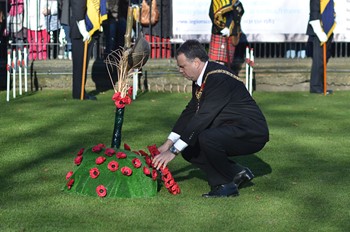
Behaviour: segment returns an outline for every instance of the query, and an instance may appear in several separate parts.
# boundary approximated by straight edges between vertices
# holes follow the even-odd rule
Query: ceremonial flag
[[[320,1],[320,5],[321,21],[322,27],[328,38],[330,37],[333,32],[336,25],[335,19],[336,15],[335,11],[334,10],[334,1],[332,0],[322,0]]]
[[[102,22],[107,19],[107,13],[106,0],[87,0],[87,9],[86,20],[85,18],[87,30],[91,36],[95,31],[100,29]]]

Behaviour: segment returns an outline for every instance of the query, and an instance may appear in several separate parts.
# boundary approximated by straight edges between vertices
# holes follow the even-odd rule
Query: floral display
[[[131,151],[130,147],[126,144],[123,146],[129,150],[124,150],[108,148],[103,144],[99,144],[90,149],[80,150],[74,158],[75,161],[78,157],[82,157],[80,163],[75,163],[75,170],[68,172],[65,177],[67,182],[64,188],[67,191],[85,195],[97,196],[102,198],[107,197],[127,198],[138,197],[154,197],[159,190],[158,180],[163,182],[166,189],[173,195],[180,193],[180,189],[178,185],[175,181],[168,168],[163,168],[158,171],[152,166],[152,160],[159,152],[155,145],[148,147],[149,154],[142,150],[136,151]]]
[[[160,153],[155,145],[147,147],[151,155],[142,150],[136,151],[131,151],[130,145],[124,144],[124,149],[120,149],[122,123],[123,125],[125,106],[131,104],[132,100],[133,89],[128,82],[129,77],[133,76],[138,69],[144,65],[150,53],[143,53],[138,54],[134,51],[129,49],[120,49],[109,54],[106,59],[107,70],[114,89],[114,93],[112,97],[116,107],[115,114],[115,120],[111,147],[107,148],[104,144],[100,143],[89,149],[81,148],[74,158],[75,167],[73,171],[69,171],[66,175],[66,184],[62,190],[83,195],[96,196],[103,198],[111,197],[120,198],[131,198],[152,197],[156,195],[159,190],[158,180],[162,181],[166,189],[172,194],[179,194],[181,191],[174,179],[168,168],[162,168],[158,171],[152,164],[152,159]],[[112,76],[113,70],[116,70],[118,79],[117,84],[114,83]],[[144,40],[147,46],[148,42]]]

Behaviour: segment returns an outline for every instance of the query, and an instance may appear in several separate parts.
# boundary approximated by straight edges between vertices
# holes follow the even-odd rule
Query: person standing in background
[[[47,60],[47,46],[50,38],[49,37],[46,18],[45,14],[43,14],[47,12],[47,9],[50,9],[50,12],[57,12],[57,4],[52,5],[53,1],[49,1],[25,0],[24,3],[24,27],[27,28],[27,37],[29,45],[29,51],[28,60]]]
[[[56,0],[46,0],[46,4],[42,12],[45,17],[46,25],[47,30],[49,34],[49,39],[50,45],[48,51],[48,58],[53,59],[57,58],[58,54],[58,40],[60,24],[58,13],[59,15],[58,8],[58,1]]]
[[[323,94],[325,86],[324,85],[324,68],[328,61],[331,56],[331,48],[333,36],[333,31],[335,27],[335,19],[334,4],[333,0],[326,1],[318,0],[310,0],[310,13],[309,22],[307,27],[308,43],[308,55],[312,57],[312,63],[310,81],[310,93]],[[326,64],[324,62],[323,43],[326,47]],[[334,91],[330,90],[326,90],[326,94],[330,94]]]
[[[221,63],[229,67],[232,63],[234,55],[235,50],[235,46],[238,44],[241,33],[241,18],[244,13],[244,9],[242,3],[238,0],[212,0],[210,5],[209,16],[212,22],[211,38],[209,46],[209,52],[208,54],[210,59]]]
[[[67,58],[71,60],[72,58],[72,53],[70,33],[70,11],[69,4],[70,6],[69,0],[59,0],[59,4],[60,14],[59,18],[61,25],[61,30],[59,37],[59,41],[62,46],[62,44],[64,45],[63,58],[67,59]]]
[[[85,18],[87,11],[87,0],[71,0],[70,3],[71,14],[70,21],[70,35],[72,42],[72,54],[73,72],[72,91],[73,99],[81,99],[82,78],[84,62],[84,55],[86,55],[85,72],[85,79],[86,81],[88,62],[89,64],[89,58],[92,52],[93,45],[93,41],[90,41],[88,45],[87,54],[84,54],[84,45],[85,41],[89,41],[91,37],[89,33],[86,28]],[[84,100],[98,100],[94,95],[88,95],[84,89]],[[85,87],[85,83],[83,83],[84,88]]]
[[[126,30],[127,10],[128,12],[129,0],[107,0],[107,6],[108,18],[104,26],[104,31],[106,40],[106,44],[105,55],[107,55],[112,51],[124,46],[124,39]]]
[[[153,25],[151,21],[147,24],[143,24],[141,19],[142,31],[144,33],[146,41],[150,42],[151,48],[151,58],[163,59],[167,59],[171,58],[171,46],[170,39],[172,36],[172,0],[151,0],[153,1],[148,0],[147,2],[149,7],[151,8],[151,12],[155,13],[155,8],[157,8],[159,16],[158,20]]]

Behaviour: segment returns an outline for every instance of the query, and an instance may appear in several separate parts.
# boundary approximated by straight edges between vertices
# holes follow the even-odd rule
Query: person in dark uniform
[[[333,36],[333,31],[335,24],[332,25],[332,20],[334,23],[334,18],[335,16],[333,4],[331,5],[332,7],[333,15],[331,14],[333,18],[322,20],[322,14],[320,9],[321,5],[320,0],[310,0],[310,16],[308,25],[307,29],[308,41],[308,55],[312,57],[312,64],[310,80],[310,93],[317,93],[319,94],[324,93],[324,75],[323,48],[322,43],[326,43],[326,61],[328,64],[328,61],[331,56],[331,47]],[[327,24],[326,20],[327,21],[331,22],[329,32],[325,27]],[[327,90],[327,94],[332,93],[332,90]]]
[[[244,9],[242,3],[238,0],[212,0],[209,11],[209,16],[212,22],[211,37],[209,47],[209,59],[217,61],[229,67],[233,61],[235,50],[235,46],[237,46],[239,42],[241,34],[241,19],[244,13]]]
[[[90,35],[86,28],[85,18],[86,14],[86,0],[70,0],[70,8],[71,12],[70,25],[70,34],[72,42],[72,54],[73,72],[73,76],[72,93],[74,99],[80,99],[81,95],[82,79],[83,68],[84,56],[84,42],[90,40]],[[87,69],[89,61],[93,46],[93,41],[90,41],[88,45],[86,60],[86,65],[85,76],[87,73]],[[96,100],[96,97],[92,95],[88,95],[84,89],[84,100]],[[86,75],[85,78],[86,81]]]
[[[230,157],[235,156],[252,154],[261,150],[269,140],[269,132],[266,120],[262,112],[247,90],[244,84],[225,66],[210,60],[204,48],[197,40],[188,40],[180,46],[176,53],[177,64],[180,72],[187,79],[193,81],[192,88],[192,97],[175,124],[165,143],[159,147],[160,154],[154,158],[153,165],[158,169],[165,166],[181,152],[184,159],[201,169],[207,176],[208,183],[211,187],[211,191],[202,197],[218,197],[235,196],[239,194],[238,189],[241,185],[253,179],[254,175],[249,169],[234,162]]]
[[[105,54],[108,55],[112,51],[119,49],[124,46],[124,40],[126,29],[127,14],[129,5],[129,0],[107,0],[108,19],[104,25],[104,30],[106,41],[106,45]]]

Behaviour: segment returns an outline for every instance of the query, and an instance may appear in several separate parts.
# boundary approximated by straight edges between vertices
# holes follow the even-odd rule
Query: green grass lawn
[[[182,191],[180,195],[170,195],[164,187],[156,197],[143,199],[116,199],[81,196],[61,191],[66,182],[64,175],[74,167],[73,158],[82,146],[87,148],[102,142],[110,147],[114,121],[114,103],[111,99],[112,91],[98,95],[98,101],[86,101],[72,100],[70,90],[45,90],[21,96],[6,102],[6,92],[0,92],[0,231],[205,231],[350,231],[350,187],[349,183],[350,171],[349,144],[350,112],[350,92],[336,92],[331,96],[313,95],[306,92],[278,93],[257,92],[253,95],[266,116],[270,129],[270,141],[262,151],[254,155],[236,158],[239,162],[250,167],[256,176],[252,184],[241,189],[239,197],[220,199],[202,199],[201,194],[208,191],[208,186],[201,172],[178,156],[169,166]],[[166,138],[179,114],[189,99],[189,94],[146,93],[139,96],[131,105],[126,107],[123,127],[122,142],[130,145],[133,150],[146,149],[148,145],[156,144],[160,146]]]

